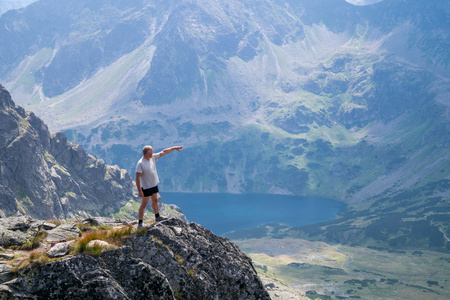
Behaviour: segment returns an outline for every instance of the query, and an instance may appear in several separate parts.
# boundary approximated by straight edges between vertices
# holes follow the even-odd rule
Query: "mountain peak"
[[[132,192],[133,185],[129,173],[114,166],[105,165],[104,161],[86,153],[79,145],[68,142],[66,137],[63,133],[50,134],[46,125],[35,115],[14,104],[8,91],[1,86],[0,93],[0,157],[0,216],[6,216],[27,214],[33,217],[53,219],[61,219],[92,215],[96,216],[108,215],[117,210],[133,197]]]
[[[0,86],[0,109],[3,110],[14,106],[14,103],[9,92],[1,85]]]

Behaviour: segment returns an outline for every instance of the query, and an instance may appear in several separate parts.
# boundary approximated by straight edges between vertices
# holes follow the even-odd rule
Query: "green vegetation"
[[[307,297],[311,299],[342,299],[346,298],[379,299],[445,299],[450,297],[450,275],[448,271],[450,259],[447,254],[429,251],[425,252],[415,251],[397,251],[340,245],[331,245],[321,242],[313,242],[297,239],[267,239],[232,240],[245,252],[252,258],[256,270],[263,275],[291,287],[305,291]]]
[[[8,89],[12,93],[18,91],[30,94],[35,94],[35,88],[36,82],[35,73],[46,64],[51,60],[53,53],[53,49],[47,48],[43,48],[34,55],[28,57],[24,59],[23,63],[16,68],[14,72],[16,77],[13,85]],[[33,101],[33,103],[28,104],[36,105],[41,101]]]
[[[124,206],[120,208],[121,209],[112,215],[116,218],[123,219],[128,219],[130,220],[137,219],[138,210],[140,205],[140,202],[133,199],[130,199]],[[153,211],[151,210],[151,206],[147,208],[145,213],[148,214],[153,214]]]

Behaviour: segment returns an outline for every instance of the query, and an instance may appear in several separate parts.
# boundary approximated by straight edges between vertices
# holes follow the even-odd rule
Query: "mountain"
[[[369,5],[383,1],[384,0],[346,0],[347,2],[352,4],[355,5]]]
[[[146,228],[139,233],[121,237],[123,245],[119,247],[111,245],[101,247],[97,245],[98,254],[89,253],[90,244],[86,245],[84,253],[76,255],[66,255],[69,251],[58,253],[55,248],[67,247],[68,242],[55,242],[53,248],[39,249],[25,255],[11,254],[9,259],[21,265],[14,270],[8,265],[9,272],[4,272],[4,268],[0,268],[0,299],[7,299],[187,299],[270,299],[250,260],[234,243],[225,238],[216,236],[210,231],[195,223],[187,224],[177,219],[169,219]],[[0,231],[4,233],[3,226],[12,231],[31,231],[31,227],[40,227],[40,231],[46,232],[50,235],[62,225],[47,231],[41,227],[50,224],[24,217],[0,219]],[[115,230],[116,240],[120,237],[119,232],[134,229],[123,227]],[[88,234],[75,241],[73,245],[89,239]],[[31,264],[23,268],[24,260],[28,260]],[[104,241],[92,240],[94,244],[102,242],[108,244]],[[91,228],[90,237],[95,234]]]
[[[76,144],[67,141],[65,135],[61,133],[51,134],[45,124],[35,114],[15,105],[7,91],[0,85],[0,213],[0,217],[24,214],[43,219],[62,219],[93,216],[109,215],[117,211],[133,197],[132,192],[133,184],[129,173],[117,166],[106,165],[104,161],[86,153],[83,148]]]
[[[26,6],[36,1],[37,0],[0,0],[0,15],[1,15],[10,10],[14,9],[18,9]]]
[[[0,77],[18,102],[44,119],[52,131],[63,130],[68,137],[111,164],[116,164],[132,172],[142,146],[151,143],[156,149],[179,143],[185,144],[185,156],[169,157],[160,165],[162,185],[165,191],[248,192],[317,195],[346,201],[352,211],[364,209],[377,198],[387,199],[405,191],[427,187],[449,177],[449,73],[448,36],[450,5],[448,1],[388,0],[364,6],[355,6],[343,0],[295,1],[285,0],[205,1],[68,1],[42,0],[18,11],[12,11],[0,17]],[[432,189],[425,197],[442,197],[448,202],[448,192]]]

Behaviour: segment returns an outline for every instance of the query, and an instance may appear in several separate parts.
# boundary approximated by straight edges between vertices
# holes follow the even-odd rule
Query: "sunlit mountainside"
[[[6,12],[13,9],[18,9],[26,6],[31,3],[35,2],[37,0],[0,0],[0,15],[1,15]]]
[[[131,171],[143,145],[152,144],[157,149],[180,143],[185,145],[184,156],[171,156],[161,164],[160,175],[165,191],[286,193],[300,195],[318,195],[346,201],[352,214],[363,211],[370,216],[355,222],[347,221],[345,230],[374,223],[381,211],[385,214],[400,213],[401,219],[419,215],[426,226],[447,232],[449,200],[449,144],[449,20],[450,6],[448,1],[390,0],[362,6],[331,0],[307,1],[273,0],[251,1],[58,1],[42,0],[17,11],[10,11],[0,17],[0,78],[17,103],[33,111],[49,125],[51,131],[63,130],[71,141],[79,143],[91,153]],[[445,239],[440,235],[439,250],[448,247]],[[372,238],[358,235],[358,241]],[[403,209],[413,204],[408,212]]]
[[[28,214],[41,218],[77,218],[95,215],[135,218],[139,203],[132,199],[134,188],[131,175],[143,145],[152,144],[156,151],[177,144],[184,145],[182,155],[171,155],[157,163],[163,191],[284,194],[320,196],[345,202],[349,210],[328,222],[299,227],[273,223],[226,234],[248,254],[273,299],[335,299],[352,298],[375,299],[445,299],[449,297],[450,203],[450,78],[449,1],[397,0],[135,0],[66,0],[0,1],[0,78],[1,90],[0,105],[0,217]],[[166,212],[176,209],[168,204]]]
[[[352,4],[355,5],[368,5],[376,3],[383,1],[384,0],[346,0],[347,2]]]

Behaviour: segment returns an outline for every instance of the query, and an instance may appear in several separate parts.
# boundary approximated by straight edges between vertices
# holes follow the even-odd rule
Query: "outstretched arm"
[[[170,148],[164,149],[164,150],[160,152],[160,157],[161,157],[172,152],[172,151],[176,150],[180,152],[183,147],[184,146],[175,146]]]

